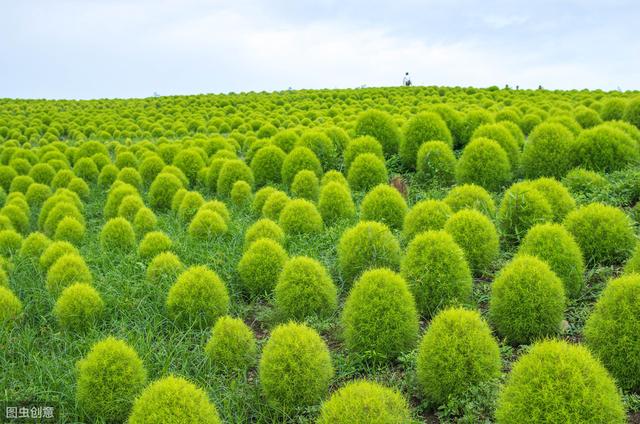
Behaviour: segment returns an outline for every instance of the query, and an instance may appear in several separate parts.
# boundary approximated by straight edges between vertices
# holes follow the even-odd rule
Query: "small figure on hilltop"
[[[406,86],[411,86],[412,84],[411,79],[408,72],[406,72],[404,77],[403,80],[403,85]]]

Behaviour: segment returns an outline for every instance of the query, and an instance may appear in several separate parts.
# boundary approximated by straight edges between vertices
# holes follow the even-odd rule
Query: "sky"
[[[233,1],[199,0],[0,0],[0,98],[58,98],[75,99],[148,97],[157,94],[162,95],[265,91],[310,88],[344,88],[400,85],[404,73],[409,71],[414,84],[487,87],[492,85],[528,88],[630,90],[640,90],[640,2],[636,0],[531,0],[527,1],[413,0],[373,1],[237,0]]]

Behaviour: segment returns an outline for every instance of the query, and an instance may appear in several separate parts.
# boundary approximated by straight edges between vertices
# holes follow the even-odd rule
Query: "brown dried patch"
[[[391,179],[389,185],[395,188],[403,197],[406,200],[408,196],[408,190],[409,188],[407,182],[400,176],[395,176],[395,177]]]

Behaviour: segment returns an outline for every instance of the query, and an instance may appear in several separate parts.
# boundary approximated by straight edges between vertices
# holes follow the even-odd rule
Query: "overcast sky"
[[[640,2],[636,0],[475,1],[451,0],[335,1],[331,0],[301,1],[107,0],[0,0],[0,97],[61,98],[144,97],[157,93],[164,95],[294,89],[400,85],[405,70],[411,72],[413,82],[421,85],[502,86],[565,88],[640,89]]]

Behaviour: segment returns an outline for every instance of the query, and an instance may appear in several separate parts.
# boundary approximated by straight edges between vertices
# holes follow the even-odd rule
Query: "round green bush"
[[[117,183],[114,184],[107,197],[103,211],[105,218],[112,218],[117,216],[120,207],[125,198],[132,196],[140,197],[140,194],[136,188],[126,183]],[[48,200],[54,199],[52,198]]]
[[[636,127],[640,129],[640,97],[635,97],[628,102],[626,108],[623,119],[631,124],[635,125]]]
[[[362,221],[355,226],[345,230],[341,237],[337,248],[338,266],[342,277],[347,287],[366,270],[373,268],[388,268],[392,270],[398,270],[400,263],[401,251],[399,243],[387,226],[379,222],[367,221]]]
[[[255,241],[251,244],[238,263],[237,269],[243,289],[251,296],[255,297],[270,293],[275,286],[279,275],[288,257],[286,252],[281,245],[270,239],[262,238]]]
[[[322,185],[320,192],[318,203],[318,209],[326,226],[330,226],[342,220],[353,218],[356,213],[355,206],[348,185],[337,182],[329,182]]]
[[[74,166],[73,171],[75,175],[83,179],[88,182],[95,182],[99,175],[99,171],[97,166],[93,160],[89,158],[81,158]]]
[[[229,160],[225,162],[220,171],[217,182],[217,194],[224,197],[228,197],[230,194],[234,183],[238,181],[246,181],[252,188],[254,184],[254,177],[250,168],[241,160]]]
[[[402,163],[406,168],[413,169],[416,167],[417,153],[421,145],[425,142],[436,140],[444,142],[453,148],[453,140],[450,131],[446,124],[438,114],[431,112],[423,112],[411,118],[406,124],[404,128],[404,136],[401,140],[399,146],[399,156]]]
[[[448,186],[452,185],[455,179],[455,174],[456,158],[450,145],[440,141],[430,141],[422,144],[418,150],[417,157],[416,176],[424,182],[431,182],[440,185]]]
[[[245,371],[255,364],[257,357],[256,339],[252,331],[241,319],[228,316],[222,316],[216,322],[212,330],[211,336],[205,347],[205,352],[212,365],[217,369],[225,371]]]
[[[302,324],[292,322],[275,327],[264,347],[259,365],[259,380],[262,391],[269,404],[283,411],[289,411],[318,404],[326,396],[334,372],[328,348],[316,331]]]
[[[216,273],[205,266],[192,266],[185,270],[177,279],[175,283],[169,290],[166,302],[169,317],[180,324],[192,325],[198,328],[203,328],[213,325],[218,318],[228,312],[230,301],[226,286]]]
[[[8,224],[5,231],[12,231],[17,230],[17,232],[24,234],[28,233],[30,224],[29,221],[29,216],[19,207],[14,203],[5,205],[0,211],[0,215],[7,218]],[[60,215],[56,214],[56,219],[60,217]]]
[[[217,189],[217,183],[219,176],[221,170],[223,166],[230,158],[219,158],[212,160],[208,168],[207,173],[205,177],[205,184],[210,191],[215,192]]]
[[[130,222],[134,220],[137,213],[140,209],[145,207],[144,202],[138,193],[125,196],[122,200],[118,208],[117,212],[117,216],[122,217],[126,219]]]
[[[588,264],[619,264],[624,262],[629,256],[636,242],[631,220],[623,211],[617,208],[599,203],[592,203],[581,207],[569,213],[564,221],[564,225],[573,236],[580,247],[585,259]]]
[[[157,222],[157,218],[153,211],[146,207],[142,207],[137,211],[133,220],[133,226],[135,233],[139,236],[141,236],[152,230],[156,228]]]
[[[584,107],[580,107],[575,110],[574,116],[576,120],[582,128],[588,129],[594,127],[603,122],[599,115],[596,111],[590,108]]]
[[[640,387],[640,274],[632,274],[609,281],[596,303],[595,308],[588,319],[584,329],[585,339],[588,346],[614,377],[621,388],[628,391],[637,392]]]
[[[142,178],[136,169],[129,167],[125,167],[119,171],[118,175],[116,180],[124,182],[133,186],[140,191],[143,187],[143,182]]]
[[[0,324],[4,329],[12,327],[20,318],[22,315],[23,308],[22,303],[16,295],[7,287],[0,285]]]
[[[58,224],[55,231],[53,238],[55,240],[60,240],[67,241],[74,244],[79,245],[84,237],[86,230],[85,225],[73,217],[64,217]]]
[[[546,262],[533,256],[521,254],[506,265],[498,274],[492,284],[489,309],[489,316],[497,331],[512,344],[526,344],[545,337],[554,335],[558,333],[563,319],[566,302],[563,284]]]
[[[524,176],[528,178],[549,177],[561,178],[565,176],[569,170],[573,167],[572,152],[574,140],[573,134],[565,127],[558,123],[543,123],[535,128],[529,136],[524,148],[522,156],[522,165]]]
[[[161,211],[170,209],[173,196],[180,188],[183,188],[183,183],[178,177],[170,173],[163,171],[155,178],[148,191],[148,198],[150,206],[155,209]]]
[[[285,185],[290,186],[296,174],[302,170],[310,170],[315,173],[317,177],[321,177],[323,168],[320,161],[314,152],[307,147],[299,146],[290,151],[285,158],[281,170],[281,177],[282,181]]]
[[[46,277],[46,285],[48,289],[55,297],[66,287],[74,283],[82,283],[91,284],[93,279],[90,270],[82,257],[75,253],[66,253],[59,257],[55,261],[48,269]]]
[[[276,190],[268,196],[262,208],[262,214],[264,217],[275,221],[279,219],[281,212],[284,208],[291,200],[287,195],[287,194],[279,190]]]
[[[341,322],[346,347],[349,351],[363,355],[373,361],[386,361],[394,359],[402,353],[412,350],[417,341],[419,328],[418,315],[413,297],[405,281],[401,276],[386,268],[366,270],[353,285],[345,302],[341,317]]]
[[[23,240],[22,236],[14,230],[8,229],[10,230],[0,230],[0,255],[7,257],[12,256],[18,253],[21,247]]]
[[[606,191],[608,189],[609,183],[603,175],[594,171],[587,170],[580,168],[575,168],[568,172],[563,182],[573,195],[581,195],[588,198],[597,193]]]
[[[80,178],[73,178],[67,187],[71,191],[72,191],[79,195],[78,196],[84,200],[89,200],[90,190],[88,184],[84,180]]]
[[[133,404],[132,410],[127,422],[131,424],[152,424],[156,423],[177,424],[217,424],[221,423],[216,407],[209,399],[205,391],[197,387],[182,377],[168,376],[152,383],[145,388]]]
[[[12,167],[5,165],[0,165],[0,186],[4,189],[5,193],[9,191],[12,180],[18,175],[16,171]]]
[[[256,192],[251,205],[251,210],[255,213],[261,214],[264,204],[269,196],[270,195],[278,190],[271,186],[267,186],[260,189]]]
[[[604,101],[601,109],[599,112],[601,119],[604,121],[620,120],[623,119],[627,103],[624,99],[616,98],[611,98],[605,101]]]
[[[500,377],[501,371],[501,362],[499,346],[494,338],[488,325],[477,312],[460,308],[451,308],[439,312],[432,320],[419,345],[417,360],[417,379],[423,394],[432,405],[446,405],[450,398],[456,399],[464,395],[467,390]]]
[[[155,155],[151,155],[142,161],[139,166],[138,170],[143,181],[145,186],[149,186],[166,165],[166,163],[159,156]]]
[[[50,210],[42,227],[45,233],[46,234],[52,236],[54,235],[59,223],[65,218],[72,217],[84,226],[85,222],[84,217],[82,214],[74,204],[61,201]]]
[[[217,212],[207,209],[201,209],[196,213],[188,227],[188,232],[189,236],[195,239],[203,241],[210,240],[220,235],[225,234],[228,230],[227,224],[221,215]]]
[[[58,259],[66,254],[72,253],[80,256],[78,249],[72,244],[68,242],[64,241],[55,241],[50,243],[45,249],[39,258],[39,262],[42,269],[46,271],[55,263]]]
[[[317,423],[322,424],[381,423],[408,423],[412,421],[412,415],[407,402],[399,392],[376,383],[363,380],[356,380],[348,383],[334,392],[328,400],[323,403]]]
[[[500,253],[499,244],[499,236],[494,224],[487,216],[476,210],[470,209],[463,209],[450,217],[446,222],[444,226],[444,230],[451,235],[454,240],[463,250],[472,273],[476,275],[484,275],[489,271],[491,266],[497,259]]]
[[[536,190],[530,182],[521,182],[512,185],[504,194],[500,206],[498,213],[498,221],[502,234],[508,241],[513,242],[519,241],[523,237],[530,228],[537,224],[547,222],[553,220],[553,211],[550,204],[547,199],[540,191]]]
[[[32,185],[34,182],[32,178],[25,175],[20,175],[15,177],[11,183],[9,191],[10,193],[17,192],[21,193],[26,194],[27,191],[30,185]]]
[[[484,124],[478,127],[472,134],[471,141],[478,138],[494,140],[500,145],[507,155],[513,173],[516,174],[520,166],[520,150],[515,138],[508,129],[498,122],[494,124]]]
[[[540,178],[528,182],[532,187],[543,195],[551,207],[553,214],[553,220],[557,222],[561,222],[569,212],[575,209],[576,203],[568,189],[560,182],[552,178]]]
[[[155,284],[162,284],[170,282],[173,283],[184,270],[184,266],[177,255],[172,252],[165,251],[156,255],[150,262],[146,271],[146,280]]]
[[[253,223],[246,231],[244,237],[244,248],[245,250],[255,241],[261,238],[267,238],[273,240],[281,245],[284,244],[285,238],[284,232],[276,222],[265,218],[266,219],[261,219]]]
[[[28,237],[24,239],[19,254],[21,257],[30,259],[31,260],[39,260],[43,253],[49,246],[51,244],[51,240],[47,236],[40,232],[32,232]]]
[[[208,201],[200,207],[200,210],[209,210],[218,213],[228,226],[231,222],[231,217],[229,211],[224,202],[217,200]]]
[[[291,193],[294,198],[300,198],[309,200],[314,202],[318,200],[319,192],[319,182],[318,178],[314,172],[309,170],[302,170],[297,173],[291,185]]]
[[[142,361],[134,349],[125,342],[113,337],[109,337],[94,344],[88,354],[77,363],[76,400],[78,407],[88,416],[95,420],[99,418],[104,420],[124,422],[128,415],[134,400],[146,385],[147,374]]]
[[[500,393],[496,410],[496,423],[501,424],[517,424],[525,422],[565,423],[575,423],[594,424],[598,423],[621,424],[627,422],[622,400],[613,380],[604,368],[591,354],[586,348],[563,341],[550,340],[537,343],[525,354],[518,359]]]
[[[483,188],[474,184],[464,184],[452,188],[444,199],[444,203],[448,205],[453,212],[457,212],[463,209],[474,209],[479,211],[490,217],[495,216],[496,211],[495,202],[489,193]]]
[[[150,259],[165,251],[169,251],[173,248],[173,243],[170,237],[162,231],[153,231],[145,234],[138,247],[138,255],[144,259]]]
[[[187,222],[191,221],[200,208],[205,202],[204,196],[196,191],[188,191],[183,194],[181,193],[176,193],[172,202],[177,201],[181,198],[176,212],[179,219],[183,222]]]
[[[272,183],[279,183],[282,177],[281,172],[282,166],[286,157],[286,153],[279,147],[275,145],[268,145],[261,148],[256,152],[251,161],[250,166],[255,178],[255,182],[257,186],[261,186]]]
[[[342,172],[335,170],[328,170],[322,177],[320,184],[321,188],[327,185],[332,182],[335,182],[341,184],[347,188],[349,188],[348,182]]]
[[[385,163],[376,156],[370,153],[365,153],[357,156],[351,165],[348,169],[347,179],[350,186],[354,191],[366,191],[379,184],[386,184],[388,180],[388,175]]]
[[[385,184],[380,184],[367,193],[362,202],[361,207],[360,219],[367,221],[377,221],[385,224],[393,229],[398,229],[402,228],[405,216],[407,212],[407,205],[404,199],[397,189]]]
[[[65,288],[58,298],[54,307],[53,312],[59,324],[63,328],[73,330],[82,330],[88,328],[101,318],[104,312],[104,303],[99,293],[91,285],[84,283],[75,283]]]
[[[313,152],[314,152],[323,167],[332,167],[336,166],[337,156],[337,152],[332,140],[321,130],[312,129],[304,132],[300,138],[296,142],[295,147],[304,147],[308,148]]]
[[[130,222],[120,216],[107,221],[100,233],[100,245],[103,252],[131,252],[135,247],[136,241],[134,229]]]
[[[50,185],[52,180],[55,175],[55,171],[53,167],[46,163],[39,163],[34,165],[31,169],[28,174],[35,182],[47,185]]]
[[[44,184],[36,183],[31,183],[26,191],[25,197],[30,207],[36,208],[43,204],[46,199],[50,197],[52,193],[50,187]]]
[[[385,112],[377,110],[369,110],[359,115],[354,129],[356,136],[371,136],[377,140],[383,148],[386,155],[389,156],[397,152],[401,138],[401,134],[391,116]]]
[[[491,192],[496,192],[509,183],[512,178],[512,171],[508,156],[502,147],[494,140],[483,138],[476,138],[466,145],[456,165],[456,180],[458,184],[476,184]]]
[[[373,154],[384,162],[385,159],[382,145],[374,138],[370,136],[361,136],[363,137],[358,137],[350,141],[344,151],[343,159],[344,165],[344,169],[349,169],[357,156],[367,153]]]
[[[629,164],[637,164],[640,160],[640,153],[637,143],[628,135],[623,131],[606,124],[604,125],[599,125],[593,128],[582,131],[573,144],[573,156],[576,164],[585,169],[602,172],[609,172],[622,169]]]
[[[455,242],[451,235],[443,231],[429,231],[418,234],[409,244],[401,264],[401,273],[408,283],[415,298],[418,310],[423,316],[432,317],[437,311],[450,305],[463,304],[469,301],[472,290],[472,276],[463,251]]]
[[[310,201],[303,199],[293,199],[286,204],[279,215],[279,225],[287,235],[314,234],[322,233],[323,223],[322,218],[315,205]]]
[[[518,253],[535,256],[546,262],[554,273],[562,280],[567,298],[577,298],[584,287],[584,262],[581,250],[573,237],[563,225],[547,223],[536,225],[529,230],[519,246]]]
[[[181,149],[176,155],[173,160],[173,165],[179,168],[185,175],[188,178],[191,185],[195,183],[198,171],[205,166],[204,160],[197,149],[189,148],[185,149]]]
[[[298,139],[298,135],[295,130],[287,129],[289,130],[284,130],[279,132],[272,138],[272,142],[277,146],[287,153],[291,151],[294,147],[296,142]]]
[[[442,201],[437,200],[427,199],[418,202],[409,210],[404,219],[403,226],[403,237],[407,240],[411,240],[419,233],[430,230],[439,230],[443,228],[446,221],[452,214],[451,208],[447,204]]]
[[[230,198],[231,202],[236,208],[243,209],[247,207],[251,204],[252,200],[252,188],[246,181],[240,180],[234,183],[230,194]]]
[[[109,164],[104,166],[100,172],[97,182],[99,187],[105,188],[109,187],[116,181],[119,170],[115,165]],[[52,188],[56,188],[54,186],[52,180]]]
[[[274,290],[275,298],[275,306],[277,310],[284,319],[301,320],[311,316],[322,317],[329,317],[337,309],[337,290],[326,269],[315,259],[299,256],[290,259],[285,263]]]

